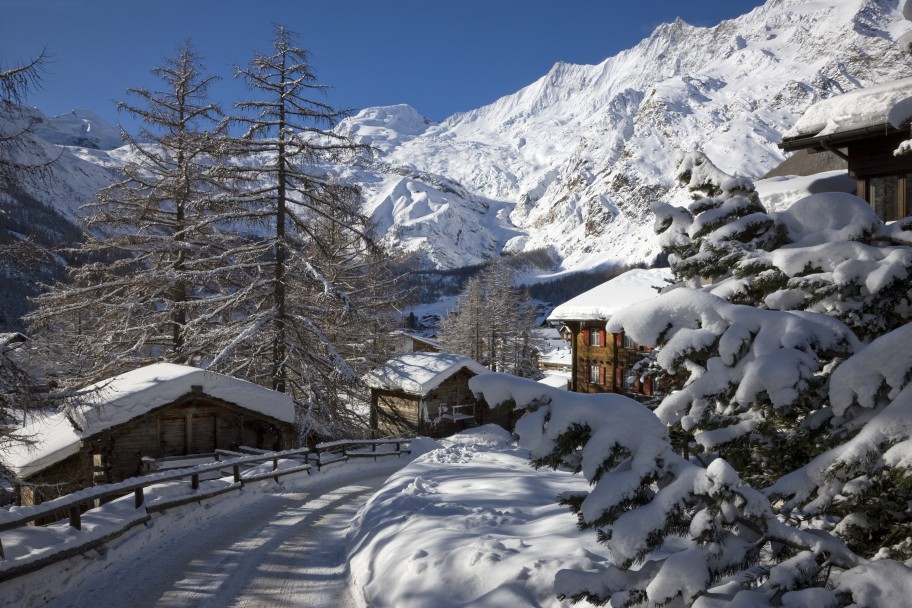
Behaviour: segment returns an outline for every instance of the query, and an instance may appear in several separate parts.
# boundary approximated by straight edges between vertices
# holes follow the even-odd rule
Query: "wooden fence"
[[[153,514],[178,507],[240,489],[247,483],[279,478],[293,473],[308,472],[315,466],[318,470],[335,463],[346,462],[353,458],[376,458],[410,453],[409,441],[405,439],[347,440],[318,444],[313,451],[307,448],[274,452],[243,447],[237,452],[219,449],[215,453],[145,461],[146,468],[156,472],[115,483],[91,487],[33,506],[19,507],[6,512],[0,511],[0,582],[31,572],[101,545],[122,535],[134,526],[148,522]],[[37,521],[58,518],[62,514],[69,519],[70,527],[81,531],[83,510],[133,493],[135,513],[123,522],[123,526],[111,532],[18,564],[6,559],[2,543],[3,533],[30,525]],[[146,504],[145,489],[154,485],[188,478],[190,482],[188,494]],[[169,469],[168,461],[210,457],[217,461],[185,468]],[[231,475],[232,481],[214,488],[200,490],[201,476],[211,478],[214,473],[219,479]]]

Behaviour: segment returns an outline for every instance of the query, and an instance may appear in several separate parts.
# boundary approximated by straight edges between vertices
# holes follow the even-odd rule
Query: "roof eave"
[[[827,151],[842,146],[852,141],[876,135],[891,135],[902,131],[905,129],[898,129],[887,122],[881,124],[839,132],[830,133],[822,136],[816,135],[803,135],[784,139],[777,146],[787,152],[808,149],[818,152]]]

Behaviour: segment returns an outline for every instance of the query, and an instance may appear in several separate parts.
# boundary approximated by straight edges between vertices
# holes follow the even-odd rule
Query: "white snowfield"
[[[338,125],[338,131],[375,148],[376,155],[342,171],[339,179],[362,187],[365,212],[378,223],[379,237],[392,248],[412,253],[440,269],[481,263],[502,254],[545,249],[561,262],[554,272],[585,270],[608,264],[633,264],[653,259],[659,249],[648,203],[659,200],[687,205],[691,194],[677,184],[673,175],[679,153],[701,149],[724,172],[756,178],[784,160],[777,143],[812,103],[849,91],[912,76],[912,65],[895,41],[910,30],[896,3],[865,0],[771,0],[747,14],[706,28],[679,21],[660,25],[637,45],[595,65],[559,64],[527,86],[488,105],[434,123],[406,105],[367,108]],[[110,169],[137,158],[126,148],[111,149],[113,129],[84,112],[48,120],[41,136],[46,158],[54,158],[66,144],[51,189],[68,194],[49,201],[44,183],[29,184],[28,192],[70,216],[113,178]],[[95,137],[101,149],[85,148],[85,137]]]

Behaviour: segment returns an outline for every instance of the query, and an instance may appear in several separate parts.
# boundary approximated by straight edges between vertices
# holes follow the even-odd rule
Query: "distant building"
[[[441,343],[432,337],[428,337],[409,331],[401,330],[396,332],[396,352],[400,353],[411,352],[441,352],[443,349]]]
[[[414,352],[398,355],[364,376],[365,383],[371,390],[371,425],[379,434],[387,436],[444,436],[466,427],[478,424],[495,423],[509,428],[512,422],[510,410],[501,408],[490,410],[475,398],[468,386],[469,378],[491,371],[470,357],[448,353]]]
[[[536,357],[538,367],[545,376],[540,381],[559,388],[569,388],[572,370],[572,350],[571,345],[572,333],[564,327],[565,332],[553,327],[538,328],[535,333],[536,341],[538,345]]]
[[[857,195],[871,204],[881,219],[891,221],[912,215],[912,153],[896,154],[902,143],[910,139],[910,120],[912,116],[912,77],[895,82],[859,89],[823,100],[811,106],[784,137],[780,146],[786,152],[801,150],[813,152],[829,151],[848,161],[848,174],[858,181]]]
[[[571,332],[571,354],[570,391],[591,393],[606,392],[623,393],[636,397],[650,397],[663,391],[654,378],[641,376],[633,367],[652,350],[632,342],[623,334],[607,333],[605,327],[613,313],[630,305],[658,295],[660,287],[667,287],[672,276],[670,269],[634,269],[610,280],[568,301],[554,309],[548,320],[553,323],[561,323]]]
[[[289,396],[242,380],[187,366],[159,362],[83,388],[68,404],[64,411],[39,417],[25,425],[21,432],[34,440],[34,445],[19,445],[0,455],[3,465],[21,479],[27,481],[20,489],[21,505],[34,504],[96,484],[117,482],[141,474],[143,459],[211,453],[217,448],[231,449],[243,445],[267,449],[291,448],[294,440],[294,404]]]

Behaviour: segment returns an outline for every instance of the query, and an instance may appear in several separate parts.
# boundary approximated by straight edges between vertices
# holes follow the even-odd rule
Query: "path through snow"
[[[361,604],[351,597],[348,586],[345,535],[357,511],[389,475],[389,470],[368,468],[338,476],[331,476],[299,493],[268,494],[251,503],[220,515],[178,535],[168,535],[131,558],[121,560],[47,604],[48,608],[80,608],[92,606],[224,607],[263,608],[270,606],[284,606],[353,608]]]

